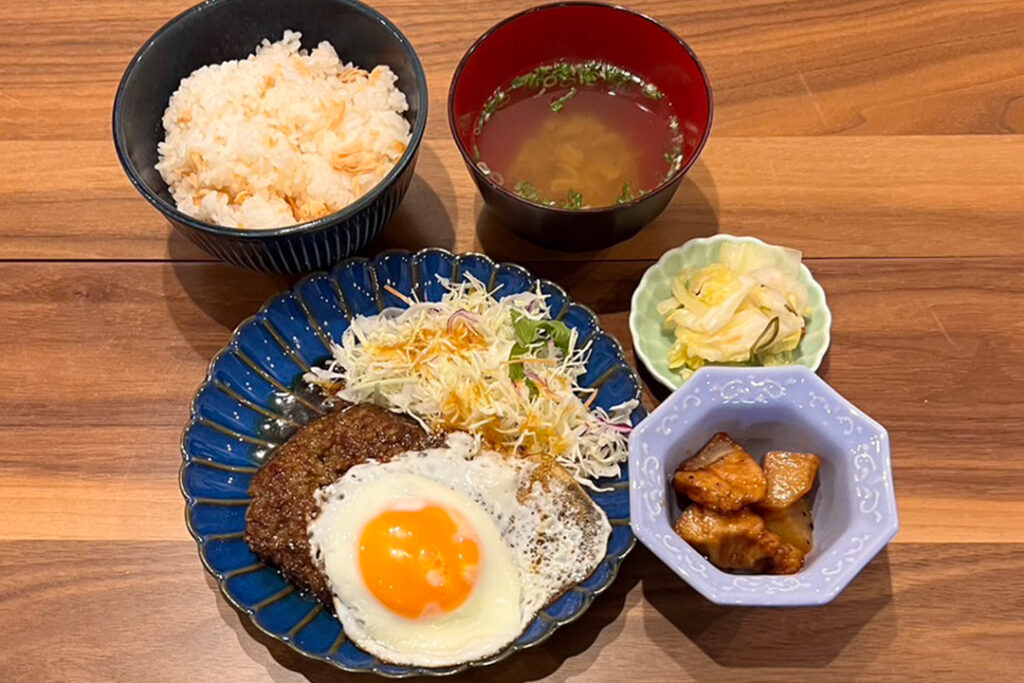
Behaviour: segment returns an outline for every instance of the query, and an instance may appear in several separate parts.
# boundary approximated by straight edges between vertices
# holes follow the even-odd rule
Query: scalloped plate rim
[[[278,291],[266,298],[256,312],[240,321],[231,332],[228,343],[216,352],[209,363],[203,379],[193,393],[189,406],[189,418],[183,427],[179,441],[179,449],[182,459],[178,474],[178,487],[185,501],[184,514],[186,526],[196,545],[199,558],[206,572],[216,580],[220,593],[235,610],[247,616],[251,624],[263,635],[286,646],[304,658],[324,663],[347,673],[372,673],[386,678],[401,679],[417,676],[447,676],[498,663],[516,653],[544,643],[561,627],[579,619],[589,608],[597,596],[605,592],[615,582],[625,558],[636,546],[637,538],[630,525],[628,507],[624,525],[630,535],[629,541],[620,552],[606,554],[601,563],[612,560],[607,581],[597,588],[580,590],[578,584],[559,595],[556,600],[573,591],[581,590],[584,599],[577,611],[565,617],[549,617],[545,632],[536,639],[523,645],[514,643],[485,659],[444,667],[418,667],[386,664],[375,657],[370,667],[351,667],[333,658],[301,650],[291,638],[283,638],[265,628],[256,618],[256,611],[240,604],[228,591],[224,575],[210,565],[203,549],[206,544],[192,523],[191,512],[197,504],[196,498],[186,490],[185,475],[192,460],[186,446],[186,436],[198,422],[196,403],[202,391],[212,384],[215,364],[234,347],[241,329],[255,320],[279,297],[296,293],[305,284],[321,276],[331,277],[344,266],[354,262],[375,263],[383,257],[397,255],[412,258],[428,253],[438,253],[459,262],[463,257],[477,257],[494,269],[507,265],[522,271],[538,284],[551,287],[563,297],[563,313],[574,305],[585,311],[597,324],[592,337],[604,336],[609,339],[622,362],[620,366],[631,375],[637,389],[633,398],[639,401],[642,395],[643,383],[636,370],[625,361],[625,351],[618,339],[604,331],[597,315],[590,307],[573,299],[563,287],[548,279],[535,276],[529,269],[511,262],[496,261],[484,253],[471,251],[457,253],[441,247],[428,247],[414,251],[398,248],[383,250],[373,257],[354,256],[341,260],[328,270],[321,270],[304,275],[289,288]],[[381,666],[402,668],[402,671],[381,670]],[[638,407],[646,418],[647,412],[641,402]],[[628,483],[628,466],[623,467]]]

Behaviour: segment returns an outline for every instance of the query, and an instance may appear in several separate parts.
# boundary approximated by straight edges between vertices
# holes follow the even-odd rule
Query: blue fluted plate
[[[320,396],[301,382],[304,372],[330,358],[329,343],[340,340],[353,315],[372,315],[387,307],[405,307],[405,302],[383,288],[387,285],[406,295],[416,294],[423,301],[438,301],[444,292],[435,275],[462,282],[467,272],[505,296],[536,287],[538,279],[516,264],[496,264],[480,253],[456,255],[437,248],[418,252],[388,251],[373,259],[355,258],[340,263],[329,273],[315,273],[302,278],[291,291],[273,296],[255,315],[238,325],[228,346],[214,357],[205,380],[192,399],[191,416],[182,435],[181,489],[185,497],[187,526],[198,544],[201,559],[229,602],[249,617],[258,629],[302,654],[348,671],[368,671],[390,677],[452,674],[472,666],[489,665],[544,641],[560,626],[581,616],[596,596],[610,585],[635,541],[629,525],[628,473],[624,467],[621,477],[596,482],[607,492],[590,493],[613,524],[606,556],[594,573],[543,610],[511,645],[485,660],[443,668],[404,667],[385,663],[346,640],[340,622],[310,596],[292,586],[251,552],[244,539],[249,483],[268,456],[298,428],[325,411]],[[580,385],[598,388],[595,404],[607,409],[640,396],[641,382],[626,361],[619,342],[603,332],[593,311],[572,301],[562,288],[546,280],[539,281],[554,316],[578,331],[580,343],[592,342],[592,351]],[[634,427],[647,415],[641,405],[631,416]]]

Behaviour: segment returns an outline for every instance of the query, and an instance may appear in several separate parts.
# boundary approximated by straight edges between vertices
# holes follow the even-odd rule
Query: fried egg
[[[312,557],[322,567],[332,591],[334,605],[347,637],[361,648],[388,663],[436,667],[478,660],[500,651],[524,631],[537,612],[571,586],[588,576],[604,558],[611,526],[603,512],[567,473],[554,463],[538,458],[511,458],[481,450],[475,438],[463,433],[450,434],[446,447],[406,453],[384,463],[372,461],[351,468],[339,480],[317,492],[318,513],[309,526]]]

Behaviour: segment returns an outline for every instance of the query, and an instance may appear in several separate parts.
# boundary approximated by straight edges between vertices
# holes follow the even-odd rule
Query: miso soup
[[[538,68],[511,81],[507,87],[497,91],[479,115],[474,132],[474,152],[478,165],[495,181],[532,202],[569,209],[599,208],[629,201],[652,190],[677,171],[683,163],[682,137],[670,103],[654,85],[614,66],[599,61],[576,64],[561,63]]]

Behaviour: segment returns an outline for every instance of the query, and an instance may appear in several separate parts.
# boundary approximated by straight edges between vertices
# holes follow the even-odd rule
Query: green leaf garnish
[[[530,181],[521,181],[515,185],[514,190],[516,194],[531,202],[547,206],[555,206],[555,201],[545,199],[541,196],[537,188]]]
[[[550,339],[563,355],[569,355],[572,338],[572,332],[565,323],[555,320],[534,320],[517,311],[512,311],[511,314],[516,342],[517,344],[527,348],[531,348]]]
[[[772,344],[778,335],[780,325],[780,321],[778,315],[769,321],[765,328],[755,341],[750,350],[750,363],[755,363],[758,355]]]
[[[659,89],[631,72],[608,63],[593,60],[575,64],[563,62],[540,66],[528,73],[520,75],[512,79],[507,88],[498,88],[485,104],[474,131],[478,133],[494,112],[509,101],[511,92],[523,88],[533,90],[548,89],[556,87],[585,86],[593,85],[600,81],[610,88],[616,90],[631,86],[638,88],[645,97],[656,100],[662,99],[663,94]],[[559,111],[560,107],[552,111]]]
[[[616,199],[615,204],[621,204],[626,203],[635,199],[635,195],[629,183],[628,182],[623,184],[622,190],[619,197]]]
[[[552,112],[559,112],[563,109],[565,104],[576,95],[578,91],[576,87],[572,86],[567,93],[553,101],[550,106]]]
[[[513,189],[516,194],[525,199],[533,203],[545,206],[556,206],[557,202],[553,200],[545,198],[533,184],[529,181],[524,180],[517,183]],[[562,201],[561,208],[576,210],[583,208],[583,195],[576,190],[570,189],[567,194],[566,199]]]
[[[641,89],[643,95],[648,98],[656,101],[662,99],[664,95],[657,87],[650,83],[645,83]]]
[[[576,191],[577,190],[570,189],[567,194],[567,199],[562,203],[562,208],[576,210],[581,209],[583,205],[583,197],[581,193]]]
[[[533,320],[518,311],[512,310],[511,315],[514,330],[515,342],[509,356],[509,375],[512,380],[526,382],[531,400],[538,395],[539,390],[535,383],[526,376],[523,361],[516,362],[539,345],[550,340],[565,358],[570,354],[572,342],[572,332],[563,322],[551,320]]]

